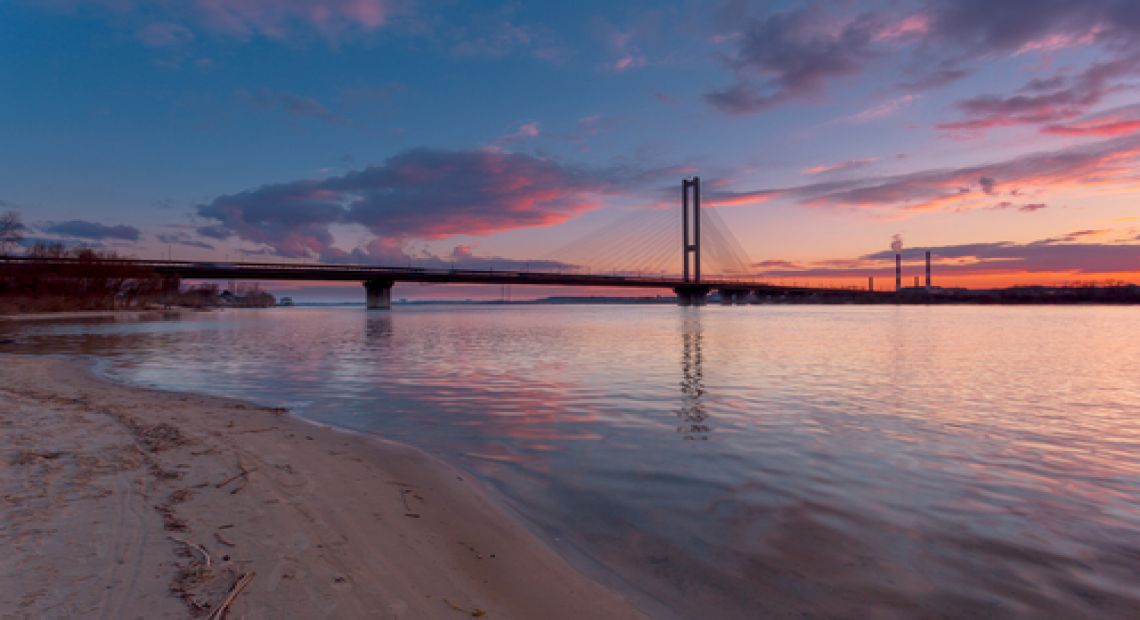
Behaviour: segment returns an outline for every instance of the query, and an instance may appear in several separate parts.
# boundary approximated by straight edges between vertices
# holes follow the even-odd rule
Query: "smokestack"
[[[926,289],[929,291],[932,285],[931,278],[931,253],[928,249],[925,254],[925,273],[926,277],[925,281],[926,285]]]
[[[868,277],[868,291],[874,291],[874,280],[873,276],[869,276],[871,277]]]
[[[896,292],[901,291],[901,253],[896,253]]]
[[[915,275],[913,278],[914,288],[917,289],[919,285],[919,276]]]

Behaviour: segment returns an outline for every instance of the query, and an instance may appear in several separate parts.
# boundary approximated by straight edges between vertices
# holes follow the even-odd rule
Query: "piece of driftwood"
[[[212,567],[212,558],[204,547],[195,543],[172,536],[167,536],[172,540],[193,549],[197,551],[202,555],[206,569]]]
[[[228,492],[232,495],[241,491],[249,481],[249,474],[257,470],[257,468],[247,469],[242,462],[241,455],[239,452],[237,455],[237,465],[240,472],[215,485],[215,487],[220,489],[234,481],[240,479],[242,483]]]
[[[223,620],[227,610],[236,598],[255,576],[255,572],[250,572],[239,577],[236,582],[227,595],[208,617],[207,620]]]
[[[406,509],[405,516],[413,518],[420,518],[420,514],[412,510],[406,496],[409,494],[413,494],[416,498],[422,499],[418,495],[414,495],[414,491],[410,489],[401,489],[400,496]]]
[[[230,483],[240,478],[246,477],[252,470],[247,470],[243,467],[241,467],[241,471],[238,473],[220,482],[215,484],[215,488],[221,489]]]
[[[454,610],[467,614],[473,617],[483,617],[487,615],[486,611],[479,608],[467,609],[454,603],[447,598],[443,596],[442,601]]]

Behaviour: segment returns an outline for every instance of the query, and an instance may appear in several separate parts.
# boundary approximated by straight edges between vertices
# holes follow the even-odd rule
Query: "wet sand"
[[[84,362],[59,358],[1,355],[0,362],[0,536],[5,557],[0,564],[0,605],[5,617],[172,618],[210,615],[230,599],[229,617],[324,618],[642,618],[622,597],[576,571],[487,495],[472,478],[411,447],[311,425],[282,412],[232,400],[123,386],[95,377]]]

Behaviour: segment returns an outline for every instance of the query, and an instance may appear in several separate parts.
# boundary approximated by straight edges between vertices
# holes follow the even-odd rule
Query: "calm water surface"
[[[439,307],[369,313],[357,308],[221,312],[173,321],[7,326],[23,350],[88,354],[105,358],[107,372],[127,380],[286,405],[308,418],[413,443],[474,472],[498,490],[535,528],[608,579],[686,617],[1140,617],[1140,307],[733,307],[607,306]]]

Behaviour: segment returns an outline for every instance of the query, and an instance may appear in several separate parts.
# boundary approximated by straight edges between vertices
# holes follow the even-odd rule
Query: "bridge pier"
[[[391,309],[391,291],[394,281],[377,279],[364,282],[364,286],[366,291],[366,303],[367,309],[372,310],[376,309],[387,310]]]
[[[706,304],[709,291],[709,287],[700,285],[677,286],[674,290],[677,296],[677,302],[678,306],[702,306]]]

